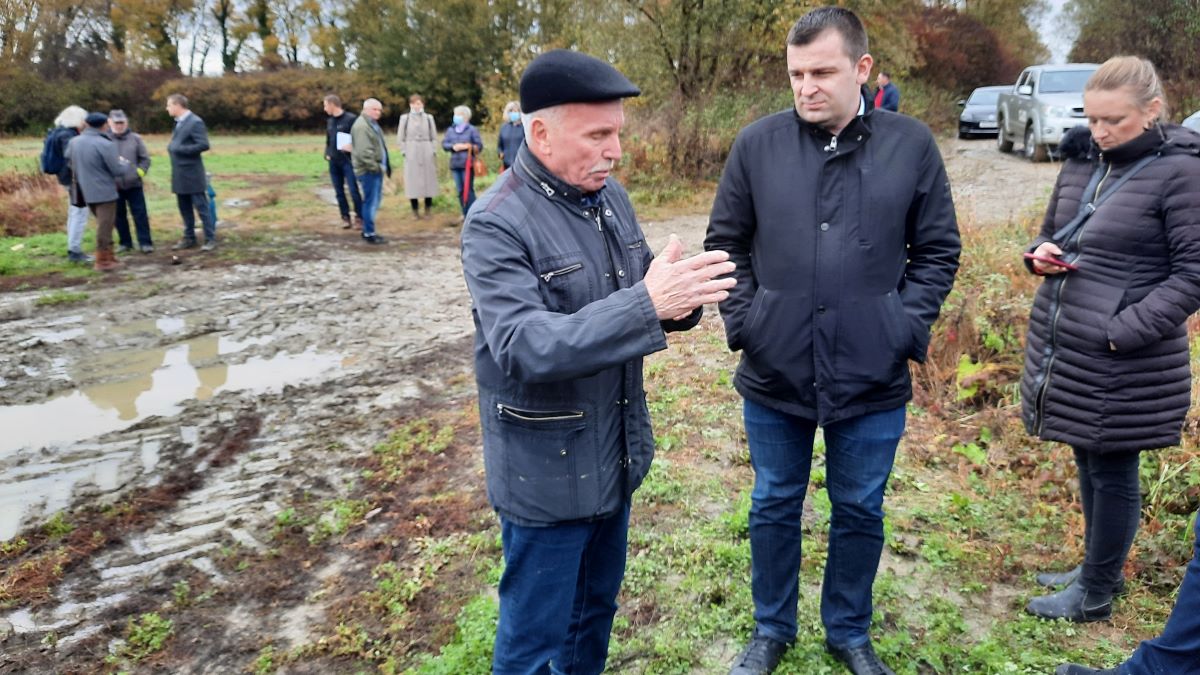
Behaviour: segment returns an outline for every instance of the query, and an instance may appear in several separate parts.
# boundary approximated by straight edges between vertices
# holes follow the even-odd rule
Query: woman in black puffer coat
[[[1037,576],[1046,586],[1067,586],[1060,592],[1033,599],[1026,610],[1041,617],[1093,622],[1110,617],[1112,595],[1124,589],[1122,569],[1138,525],[1141,504],[1138,477],[1139,452],[1178,444],[1190,399],[1189,348],[1185,320],[1200,307],[1200,135],[1167,122],[1161,85],[1151,63],[1136,57],[1114,57],[1097,70],[1085,86],[1084,103],[1091,139],[1072,133],[1061,147],[1066,159],[1053,192],[1039,238],[1028,249],[1037,257],[1059,259],[1075,268],[1027,259],[1030,271],[1047,277],[1035,296],[1026,343],[1025,368],[1021,386],[1023,417],[1029,432],[1043,439],[1068,443],[1075,451],[1085,523],[1084,563],[1069,572]],[[1088,202],[1096,203],[1095,213],[1074,229],[1068,227]]]

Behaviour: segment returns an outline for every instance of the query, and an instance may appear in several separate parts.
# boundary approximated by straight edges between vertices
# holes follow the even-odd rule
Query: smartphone
[[[1034,260],[1053,265],[1072,271],[1076,271],[1078,268],[1077,266],[1054,257],[1042,256],[1036,255],[1033,253],[1026,252],[1022,256],[1028,260]]]

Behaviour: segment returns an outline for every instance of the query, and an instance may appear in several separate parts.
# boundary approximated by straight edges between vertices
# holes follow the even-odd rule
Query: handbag
[[[487,175],[488,169],[484,160],[481,156],[475,155],[473,161],[473,172],[476,177]]]

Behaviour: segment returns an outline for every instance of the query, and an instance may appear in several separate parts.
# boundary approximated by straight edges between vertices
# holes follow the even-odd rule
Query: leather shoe
[[[172,246],[172,250],[181,250],[195,248],[197,245],[197,241],[194,239],[183,239],[178,242]]]
[[[362,238],[365,243],[375,245],[380,245],[386,243],[386,239],[379,235],[372,235],[370,236],[363,236]]]
[[[1117,675],[1118,669],[1095,669],[1076,664],[1062,664],[1055,670],[1055,675]]]
[[[895,675],[893,671],[884,664],[874,652],[872,644],[868,641],[859,646],[847,648],[837,648],[826,642],[826,650],[840,661],[844,663],[854,675]]]
[[[343,216],[342,219],[342,226],[341,224],[342,229],[350,229],[352,226],[352,222],[349,216]]]
[[[729,675],[768,675],[776,669],[789,645],[756,632],[751,638],[750,642],[733,663]]]
[[[1074,582],[1080,577],[1082,570],[1082,565],[1078,565],[1074,568],[1064,572],[1046,572],[1038,573],[1035,578],[1037,583],[1042,586],[1052,588],[1062,588]],[[1118,596],[1126,594],[1126,582],[1123,575],[1113,589],[1112,594]]]
[[[1111,617],[1112,603],[1112,594],[1086,590],[1077,579],[1061,591],[1053,594],[1033,598],[1025,608],[1028,613],[1046,619],[1066,619],[1073,622],[1090,622],[1107,620]]]
[[[80,251],[68,250],[68,261],[75,263],[84,263],[89,264],[94,262],[94,257]]]
[[[215,240],[207,240],[201,248],[201,251],[206,252],[211,252],[217,248],[217,244]]]
[[[119,244],[115,251],[117,253],[128,253],[133,251],[133,247],[131,245]]]
[[[148,254],[153,253],[155,249],[153,245],[146,244],[140,246],[140,251],[144,254]]]

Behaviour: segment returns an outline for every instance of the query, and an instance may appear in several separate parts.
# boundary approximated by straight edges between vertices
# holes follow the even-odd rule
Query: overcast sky
[[[1049,10],[1043,17],[1038,29],[1043,41],[1051,51],[1051,63],[1064,63],[1073,41],[1075,32],[1072,27],[1067,24],[1061,12],[1066,0],[1048,0]]]

